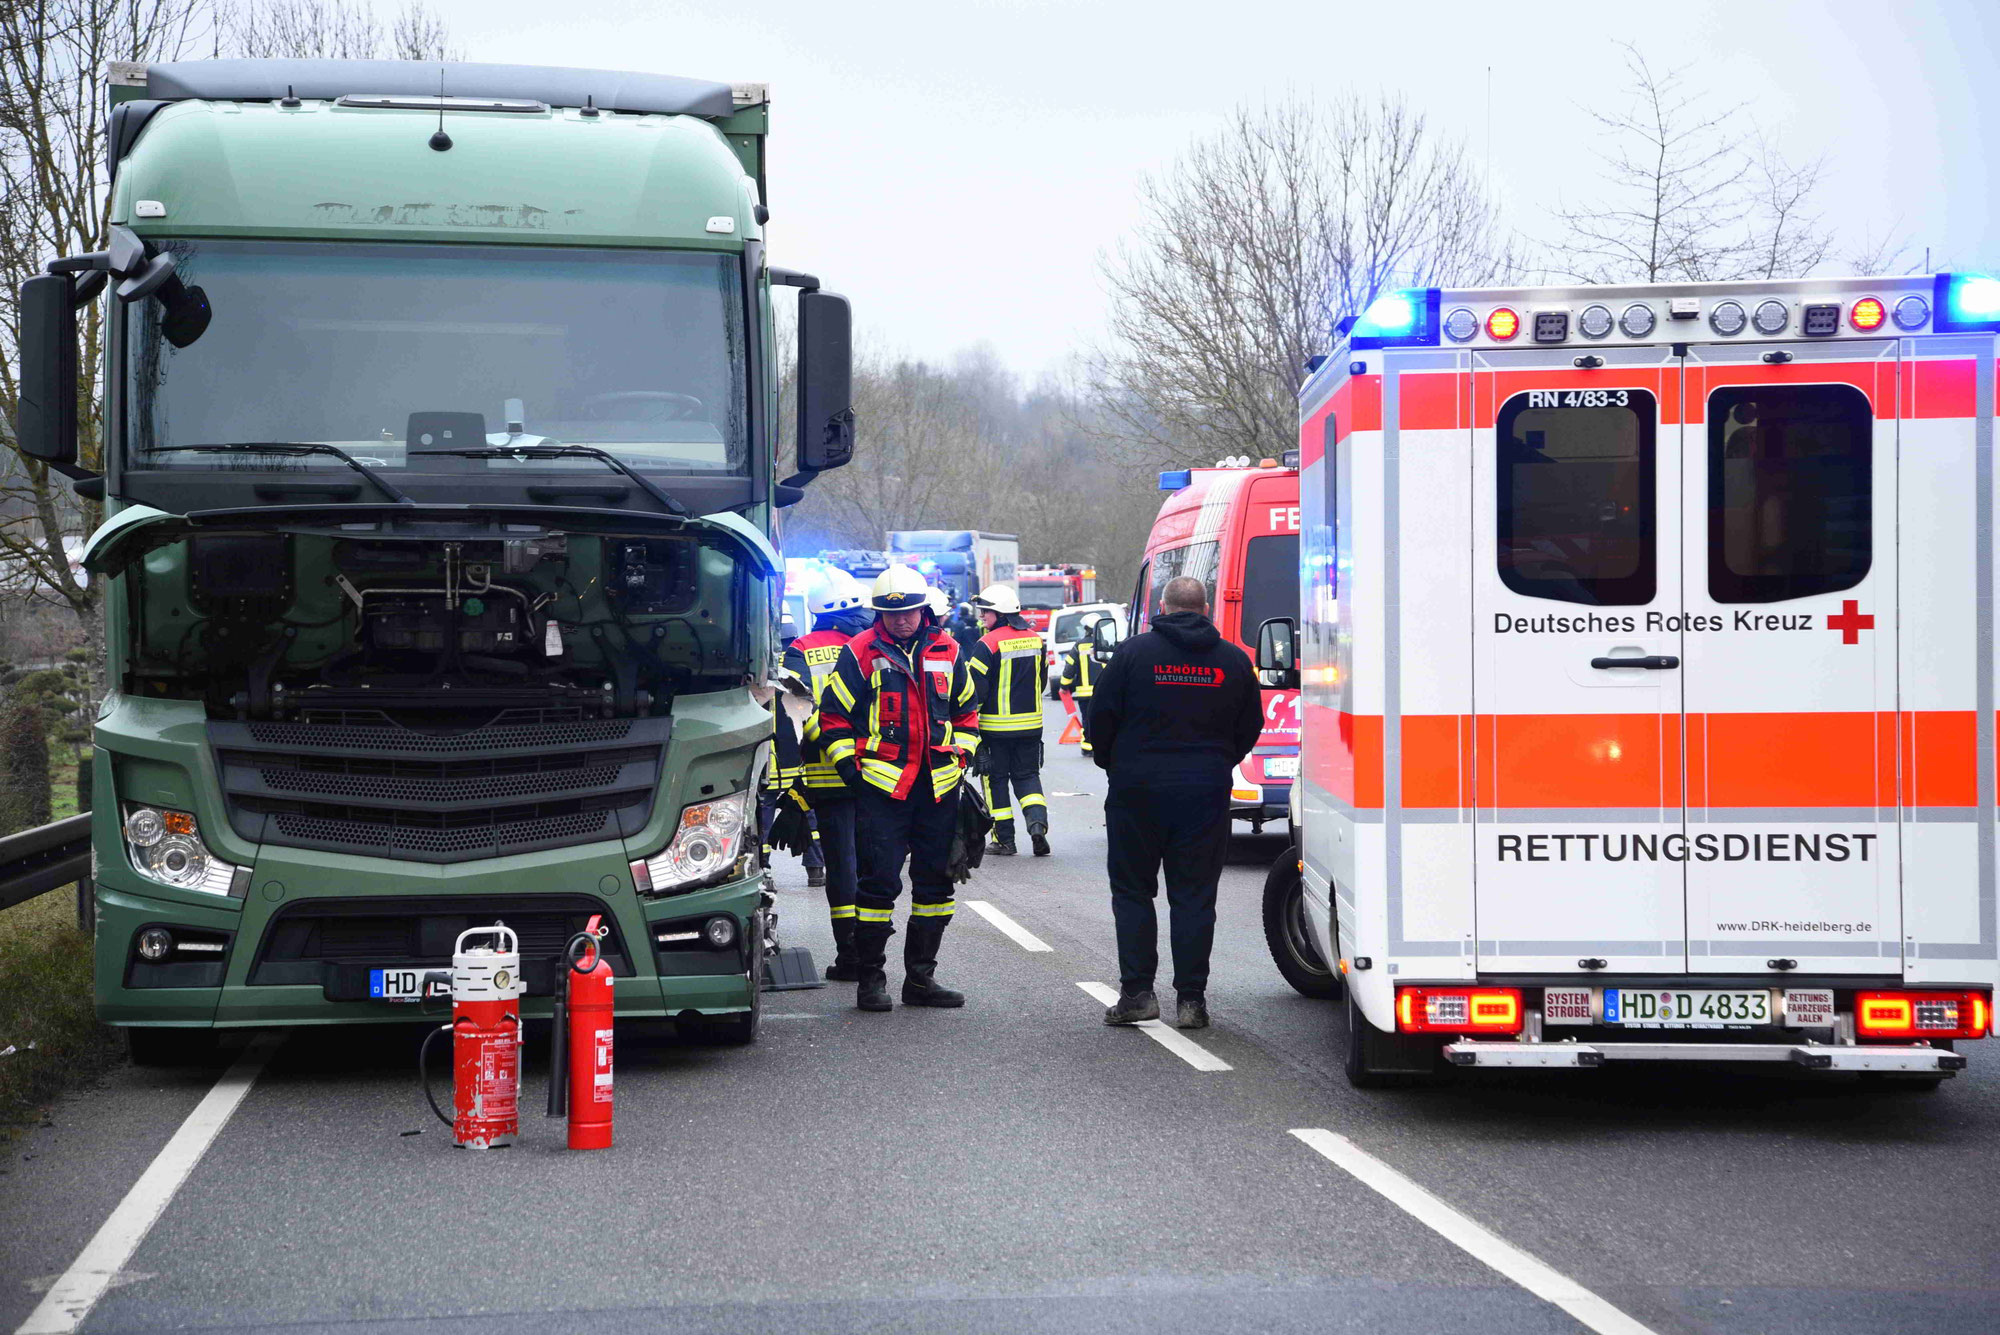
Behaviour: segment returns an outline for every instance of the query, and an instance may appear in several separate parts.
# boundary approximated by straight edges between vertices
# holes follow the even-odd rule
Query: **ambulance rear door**
[[[1579,370],[1574,348],[1478,351],[1472,357],[1473,798],[1477,959],[1482,974],[1681,973],[1685,966],[1682,776],[1680,362],[1664,347],[1591,347],[1603,366]]]
[[[1695,345],[1686,359],[1682,428],[1686,628],[1682,672],[1686,714],[1689,956],[1695,973],[1899,973],[1902,965],[1897,765],[1897,567],[1898,343],[1887,340]]]

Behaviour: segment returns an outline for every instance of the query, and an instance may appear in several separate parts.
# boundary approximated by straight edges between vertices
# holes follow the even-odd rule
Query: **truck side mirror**
[[[1274,674],[1284,679],[1280,684],[1285,687],[1297,686],[1298,668],[1296,650],[1296,624],[1291,618],[1271,618],[1260,625],[1258,636],[1257,668],[1261,672]]]
[[[1094,623],[1091,629],[1092,648],[1095,655],[1101,657],[1110,655],[1120,640],[1119,628],[1114,619],[1107,617]]]
[[[852,403],[852,347],[850,302],[843,296],[821,290],[802,291],[798,300],[798,466],[807,476],[850,463],[855,449],[855,420]]]
[[[19,403],[15,434],[21,453],[44,463],[69,477],[95,476],[76,467],[78,443],[78,358],[75,291],[68,274],[45,274],[24,281],[19,292]]]

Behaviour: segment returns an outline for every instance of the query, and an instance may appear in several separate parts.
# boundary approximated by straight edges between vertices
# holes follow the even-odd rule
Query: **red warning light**
[[[1503,341],[1512,339],[1518,334],[1520,327],[1520,316],[1510,308],[1500,307],[1493,310],[1486,319],[1487,334],[1493,339]]]
[[[1875,297],[1865,297],[1854,303],[1850,313],[1850,323],[1855,330],[1870,331],[1877,329],[1885,322],[1886,310],[1883,303]]]

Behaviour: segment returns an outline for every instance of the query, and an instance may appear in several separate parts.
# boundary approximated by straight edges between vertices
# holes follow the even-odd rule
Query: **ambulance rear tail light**
[[[1521,323],[1518,313],[1508,307],[1497,307],[1487,315],[1486,326],[1488,336],[1497,341],[1507,341],[1515,337],[1519,332]]]
[[[1403,1033],[1514,1034],[1522,1030],[1522,994],[1514,988],[1408,987],[1397,991],[1397,1029]]]
[[[1887,314],[1885,306],[1877,297],[1865,297],[1856,301],[1850,309],[1849,318],[1850,325],[1858,331],[1868,332],[1880,328],[1885,321]]]
[[[1356,349],[1409,346],[1437,346],[1440,341],[1440,294],[1437,288],[1389,291],[1378,296],[1354,322],[1349,332],[1350,347]]]
[[[1934,331],[1946,333],[2000,331],[2000,280],[1983,275],[1941,273],[1934,278]]]
[[[1969,991],[1859,991],[1855,997],[1855,1028],[1858,1037],[1876,1039],[1926,1039],[1983,1038],[1989,1032],[1991,1020],[1991,999],[1985,992]]]

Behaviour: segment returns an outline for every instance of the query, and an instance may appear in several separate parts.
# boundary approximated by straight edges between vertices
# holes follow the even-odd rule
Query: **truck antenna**
[[[441,62],[439,74],[439,113],[438,128],[428,141],[429,147],[435,151],[443,152],[452,148],[453,142],[444,129],[445,95],[445,70]]]

